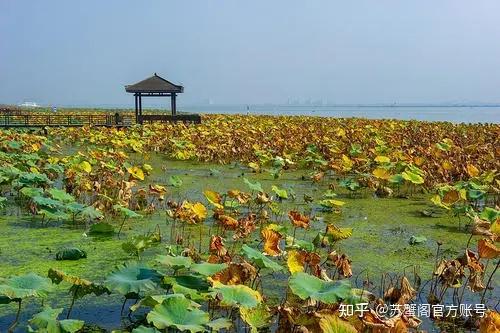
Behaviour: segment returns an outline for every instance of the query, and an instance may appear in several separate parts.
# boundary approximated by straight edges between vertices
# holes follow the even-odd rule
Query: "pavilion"
[[[125,86],[126,92],[134,94],[135,100],[135,115],[136,123],[142,124],[145,121],[176,121],[193,122],[197,123],[201,122],[200,116],[196,114],[186,115],[188,114],[178,115],[177,112],[176,98],[178,93],[184,93],[184,87],[180,85],[176,85],[154,73],[154,75],[134,84]],[[162,115],[158,114],[152,115],[151,114],[143,115],[142,110],[142,97],[170,97],[171,101],[171,115]]]

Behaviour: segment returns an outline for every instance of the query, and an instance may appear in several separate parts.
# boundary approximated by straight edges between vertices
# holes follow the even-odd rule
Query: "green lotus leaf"
[[[50,173],[58,174],[62,174],[64,171],[64,167],[60,166],[62,165],[54,164],[47,164],[42,168],[46,171]]]
[[[176,294],[182,294],[188,298],[194,301],[201,302],[205,301],[211,296],[207,293],[203,293],[195,289],[189,288],[174,282],[172,285],[172,291]]]
[[[348,178],[339,182],[339,186],[342,187],[343,187],[351,191],[355,191],[359,189],[361,187],[359,183],[359,182],[352,178]]]
[[[0,295],[8,298],[11,300],[22,299],[30,297],[45,297],[52,289],[52,285],[50,279],[40,276],[34,273],[29,273],[29,274],[20,276],[16,276],[6,280],[0,280]]]
[[[103,218],[103,214],[98,210],[92,206],[88,206],[83,209],[80,214],[81,214],[82,218],[88,219],[88,220],[92,221]]]
[[[86,206],[77,202],[71,202],[65,205],[65,209],[72,214],[80,214],[86,207]]]
[[[161,333],[156,328],[152,327],[146,327],[141,325],[141,326],[138,327],[133,329],[132,332],[133,333]]]
[[[485,207],[484,209],[479,216],[481,219],[486,220],[492,223],[496,221],[496,220],[500,218],[500,211],[490,207]]]
[[[156,289],[162,276],[157,271],[140,264],[131,263],[131,264],[121,266],[115,271],[108,276],[105,282],[105,286],[109,289],[124,295],[132,294],[137,294]]]
[[[206,324],[209,328],[215,332],[219,332],[220,330],[225,329],[227,330],[230,329],[233,323],[230,319],[226,318],[219,318],[214,320],[213,320]]]
[[[314,251],[315,247],[315,245],[311,242],[295,238],[295,239],[291,236],[286,236],[286,248],[289,249],[297,249],[304,250],[310,252]]]
[[[251,190],[257,192],[264,192],[264,191],[261,184],[259,182],[251,183],[247,178],[243,178],[243,179],[245,183],[250,189]]]
[[[112,234],[115,232],[113,226],[108,223],[103,222],[95,224],[94,224],[90,227],[89,232],[90,235],[107,235]]]
[[[69,248],[64,248],[56,253],[56,260],[76,260],[84,258],[87,258],[87,254],[86,252],[75,247],[67,247]]]
[[[269,326],[271,322],[272,315],[268,308],[265,304],[261,304],[256,307],[251,309],[245,308],[239,308],[240,315],[244,322],[251,326],[251,333],[258,333],[258,330]]]
[[[1,173],[3,176],[11,180],[17,178],[22,172],[21,170],[16,167],[11,165],[6,165],[8,166],[2,166]]]
[[[31,187],[23,187],[19,192],[24,196],[29,198],[33,198],[38,196],[42,196],[43,194],[43,190],[39,188]]]
[[[326,199],[319,201],[319,203],[323,208],[329,209],[333,209],[336,208],[341,207],[346,204],[345,203],[345,202],[339,200],[333,199]]]
[[[467,191],[467,197],[472,200],[479,200],[484,198],[486,194],[486,191],[479,189],[472,188]]]
[[[409,242],[410,245],[416,245],[421,244],[427,242],[427,238],[424,236],[416,236],[414,235],[410,237]]]
[[[308,298],[328,304],[336,303],[348,297],[351,293],[351,288],[349,280],[331,281],[325,281],[304,272],[300,272],[292,275],[289,281],[289,286],[293,293],[304,300]]]
[[[64,203],[69,203],[75,201],[75,198],[71,195],[66,192],[66,191],[54,188],[52,188],[48,190],[49,195],[55,200],[57,200]]]
[[[162,264],[172,268],[176,270],[183,268],[190,268],[192,264],[192,259],[189,257],[180,256],[162,255],[158,255],[156,258],[157,261]]]
[[[191,265],[191,269],[192,271],[200,274],[206,276],[210,276],[215,274],[227,268],[227,264],[221,263],[223,264],[216,264],[205,262],[198,264],[193,264]]]
[[[73,333],[78,331],[82,329],[84,325],[84,321],[78,320],[72,320],[68,319],[59,321],[57,318],[63,310],[62,308],[54,309],[47,307],[42,311],[36,315],[28,322],[39,330],[35,332],[57,333]]]
[[[182,186],[183,181],[182,180],[179,176],[173,175],[169,177],[169,181],[168,184],[172,186],[177,188]]]
[[[65,220],[69,219],[69,215],[64,212],[60,210],[52,208],[44,208],[37,211],[37,214],[43,216],[47,219],[56,220]]]
[[[64,207],[64,203],[60,201],[50,198],[42,196],[36,196],[32,198],[33,202],[39,207],[57,209],[63,208]]]
[[[267,268],[272,270],[273,272],[285,270],[284,269],[283,267],[260,252],[250,247],[245,244],[246,245],[243,245],[241,249],[243,254],[244,255],[250,260],[254,262],[257,267],[262,268]]]
[[[259,292],[254,290],[247,286],[243,285],[225,285],[217,281],[216,281],[212,287],[212,291],[216,293],[217,297],[221,299],[221,304],[224,306],[234,306],[246,308],[253,308],[262,302],[262,297]]]
[[[349,296],[342,300],[342,303],[355,305],[361,303],[367,303],[374,300],[375,296],[371,293],[368,291],[361,289],[356,288],[352,288],[350,293]]]
[[[151,295],[144,297],[141,299],[136,303],[130,306],[130,310],[132,311],[136,311],[138,309],[142,306],[150,307],[152,308],[157,305],[162,303],[169,295]]]
[[[25,172],[20,174],[18,179],[17,180],[18,185],[21,185],[18,187],[31,186],[39,186],[48,185],[52,184],[52,182],[45,174],[37,173],[29,173]]]
[[[152,323],[157,329],[165,329],[171,327],[173,327],[181,331],[188,331],[192,333],[201,332],[205,331],[205,326],[209,321],[209,314],[193,306],[191,301],[187,299],[184,295],[178,294],[172,294],[160,304],[156,305],[152,311],[148,313],[147,318],[148,323]]]
[[[418,174],[411,171],[405,171],[401,173],[401,174],[404,180],[406,180],[414,184],[423,184],[424,182],[424,180],[422,176]]]
[[[207,292],[210,286],[205,277],[201,275],[177,275],[175,276],[169,276],[164,278],[164,283],[172,285],[176,284],[194,290]]]
[[[113,205],[113,209],[124,217],[129,218],[138,218],[143,216],[127,208],[120,205]]]
[[[271,189],[280,199],[288,199],[288,194],[286,190],[285,189],[281,189],[274,185],[273,185]]]

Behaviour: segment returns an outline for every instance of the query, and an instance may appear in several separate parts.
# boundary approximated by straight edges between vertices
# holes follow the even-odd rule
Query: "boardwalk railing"
[[[87,115],[59,114],[24,114],[20,115],[12,114],[0,114],[0,127],[66,127],[89,126],[96,126],[119,127],[129,126],[133,125],[135,121],[133,116],[125,115],[101,114],[100,115],[92,114]]]

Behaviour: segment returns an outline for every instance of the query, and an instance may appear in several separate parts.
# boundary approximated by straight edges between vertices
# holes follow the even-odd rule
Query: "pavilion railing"
[[[197,114],[178,114],[174,115],[158,114],[146,114],[144,115],[140,115],[138,119],[140,123],[165,122],[179,122],[199,124],[201,123],[201,116]]]

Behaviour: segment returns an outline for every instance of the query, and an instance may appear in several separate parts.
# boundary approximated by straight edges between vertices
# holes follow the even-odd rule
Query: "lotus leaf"
[[[75,201],[75,198],[71,195],[66,192],[67,191],[56,189],[57,188],[52,188],[48,190],[48,192],[53,199],[65,203],[69,203]]]
[[[257,267],[270,269],[273,271],[282,271],[283,267],[274,261],[264,255],[258,251],[250,247],[245,244],[245,245],[242,246],[242,253],[250,260],[254,262]]]
[[[243,285],[225,285],[215,280],[212,290],[216,293],[217,297],[221,299],[221,304],[225,306],[236,306],[240,308],[253,308],[262,302],[262,297],[259,292],[254,290],[247,286]]]
[[[356,333],[358,332],[354,326],[353,326],[347,321],[341,319],[337,316],[333,315],[326,315],[320,319],[319,324],[322,333]]]
[[[223,329],[230,329],[233,324],[232,320],[231,320],[227,318],[220,318],[213,320],[206,324],[210,329],[216,332],[218,332]]]
[[[309,298],[312,300],[319,301],[328,304],[333,304],[349,297],[351,293],[351,288],[349,280],[331,281],[325,281],[303,272],[299,272],[294,274],[293,274],[289,281],[289,286],[293,293],[304,300]]]
[[[52,289],[52,285],[50,279],[42,277],[38,275],[33,273],[28,273],[30,274],[19,276],[13,277],[9,279],[5,280],[0,280],[0,295],[8,298],[11,300],[17,300],[26,298],[31,297],[45,297]]]
[[[277,198],[284,199],[288,199],[288,194],[286,190],[285,189],[281,189],[274,185],[272,187],[272,191],[279,197]]]
[[[421,244],[427,242],[427,238],[424,236],[414,236],[414,235],[410,237],[409,242],[410,245],[416,245]]]
[[[169,185],[174,186],[172,187],[177,187],[177,188],[181,186],[183,182],[181,178],[175,175],[169,177]]]
[[[211,263],[205,262],[204,263],[196,264],[192,264],[191,266],[191,270],[205,276],[210,276],[215,274],[227,268],[227,264],[223,263],[221,264],[215,264]]]
[[[214,191],[210,190],[205,190],[203,193],[208,201],[214,206],[217,208],[221,209],[223,208],[222,203],[222,198],[220,194]]]
[[[138,327],[133,329],[132,332],[133,333],[161,333],[156,328],[152,327],[146,327],[141,325],[141,326]]]
[[[114,205],[113,208],[116,212],[118,212],[123,216],[129,218],[138,218],[143,216],[127,208],[120,205]]]
[[[271,313],[267,307],[267,306],[263,304],[259,304],[259,305],[253,308],[246,308],[242,307],[239,309],[240,315],[244,322],[251,326],[251,333],[258,333],[258,330],[269,326],[271,322],[272,317]]]
[[[162,276],[157,271],[140,264],[131,263],[131,264],[121,266],[115,271],[108,276],[105,282],[105,286],[109,289],[124,295],[133,294],[139,294],[143,292],[154,290],[157,286]]]
[[[43,190],[39,188],[29,187],[23,187],[19,192],[24,196],[30,198],[38,197],[43,195]]]
[[[253,183],[248,180],[247,178],[243,178],[243,179],[245,183],[250,189],[251,191],[258,192],[264,192],[264,191],[261,184],[258,182]]]
[[[111,224],[103,222],[95,224],[94,224],[90,227],[89,234],[96,235],[107,235],[112,234],[115,232],[113,227]]]
[[[58,316],[62,313],[63,309],[61,308],[53,309],[47,306],[43,311],[37,314],[28,322],[36,328],[37,328],[36,332],[57,333],[73,333],[78,331],[84,327],[84,321],[67,319],[65,320],[57,320]]]
[[[148,313],[147,320],[149,323],[153,323],[156,328],[161,329],[165,329],[169,327],[174,327],[181,331],[188,331],[193,333],[206,331],[204,325],[209,324],[209,314],[193,306],[191,301],[187,299],[181,294],[174,294],[167,298],[160,304],[156,305],[152,311]]]
[[[401,174],[404,180],[406,180],[414,184],[423,184],[424,182],[424,178],[420,175],[416,173],[409,171],[405,171],[401,173]]]
[[[56,260],[77,260],[83,258],[87,258],[87,253],[84,251],[74,247],[67,247],[69,248],[64,248],[56,253]]]
[[[180,256],[162,255],[158,255],[156,259],[158,262],[162,264],[172,268],[176,270],[183,268],[190,268],[192,264],[192,259],[189,257]]]

